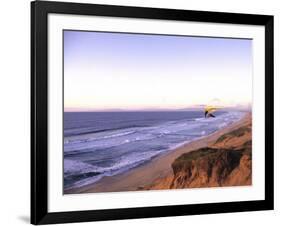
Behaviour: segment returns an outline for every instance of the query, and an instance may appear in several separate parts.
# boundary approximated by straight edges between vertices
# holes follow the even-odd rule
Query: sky
[[[64,103],[65,111],[123,110],[180,109],[203,105],[211,105],[215,102],[218,105],[229,107],[240,105],[246,106],[251,105],[252,93],[252,40],[245,39],[216,38],[167,35],[156,35],[102,32],[70,31],[64,30]]]

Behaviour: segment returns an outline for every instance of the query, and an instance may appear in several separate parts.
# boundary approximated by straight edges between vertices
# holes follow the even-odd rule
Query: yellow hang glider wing
[[[205,108],[205,112],[209,112],[210,113],[215,111],[219,108],[212,106],[206,106]]]

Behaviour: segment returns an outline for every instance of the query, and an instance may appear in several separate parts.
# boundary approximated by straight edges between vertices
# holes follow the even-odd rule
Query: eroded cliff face
[[[251,148],[252,150],[251,123],[248,124],[220,137],[214,144],[209,147],[207,147],[184,154],[175,160],[172,165],[174,176],[169,188],[190,188],[203,187],[226,186],[251,185],[252,181],[252,159]]]
[[[226,186],[252,185],[252,135],[251,121],[241,127],[219,137],[213,144],[203,148],[186,153],[177,158],[172,164],[173,174],[165,178],[163,178],[155,182],[149,189],[167,189],[190,188]]]

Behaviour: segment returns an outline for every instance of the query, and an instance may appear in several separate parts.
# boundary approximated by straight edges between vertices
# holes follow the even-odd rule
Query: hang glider
[[[205,109],[205,118],[214,117],[216,116],[213,114],[218,108],[213,106],[212,106],[206,106]]]

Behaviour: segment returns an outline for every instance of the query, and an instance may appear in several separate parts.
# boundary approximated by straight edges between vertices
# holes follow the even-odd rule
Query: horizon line
[[[142,112],[155,111],[185,111],[196,110],[200,110],[204,109],[206,105],[202,105],[202,106],[191,107],[181,108],[152,108],[134,109],[124,109],[120,108],[112,109],[94,109],[72,108],[64,109],[64,112],[139,112],[144,111]],[[234,106],[218,107],[218,110],[231,109],[251,109],[252,106],[246,105],[248,106],[242,105],[238,105],[240,106]]]

